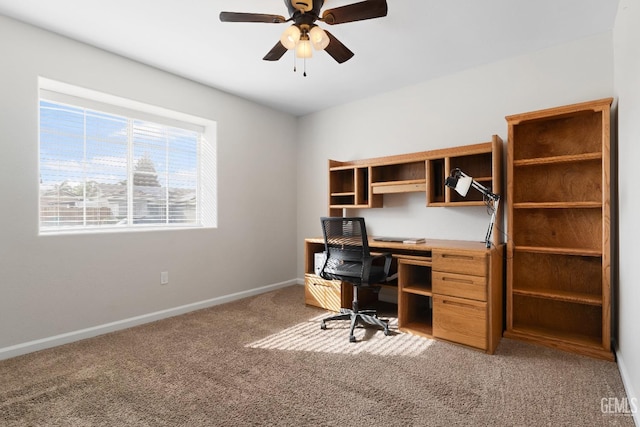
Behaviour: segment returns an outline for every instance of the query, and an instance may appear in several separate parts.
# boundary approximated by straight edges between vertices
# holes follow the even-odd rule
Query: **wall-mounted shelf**
[[[334,165],[335,162],[330,161],[329,170],[329,201],[330,209],[341,209],[347,207],[356,207],[360,208],[375,207],[382,202],[371,201],[369,189],[369,167],[338,166]]]
[[[405,193],[425,193],[425,206],[484,206],[481,193],[472,191],[464,198],[443,184],[452,169],[459,168],[483,185],[498,193],[502,193],[502,151],[503,141],[495,134],[490,142],[400,155],[350,161],[329,160],[329,216],[341,216],[344,209],[382,208],[384,194]]]

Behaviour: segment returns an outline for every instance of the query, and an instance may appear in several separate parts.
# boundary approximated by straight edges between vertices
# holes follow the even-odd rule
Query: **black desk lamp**
[[[483,194],[485,202],[491,213],[490,223],[485,238],[485,243],[487,248],[491,248],[491,242],[490,240],[500,200],[500,196],[492,192],[486,187],[476,181],[471,177],[467,175],[458,168],[456,168],[451,171],[450,176],[446,178],[445,185],[453,189],[464,198],[467,194],[470,187],[474,188]]]

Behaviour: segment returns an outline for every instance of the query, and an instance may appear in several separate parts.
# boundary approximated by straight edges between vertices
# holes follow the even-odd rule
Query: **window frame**
[[[196,151],[197,174],[196,187],[196,223],[151,223],[143,224],[129,223],[134,214],[131,210],[127,209],[128,222],[120,224],[48,226],[43,223],[42,212],[42,191],[39,178],[38,191],[38,235],[42,236],[121,232],[129,232],[217,228],[217,125],[215,121],[120,97],[44,78],[38,77],[38,178],[42,172],[41,143],[41,100],[67,105],[71,107],[90,110],[126,118],[128,123],[138,120],[164,126],[198,132],[200,136]],[[127,156],[129,160],[127,167],[128,182],[135,164],[131,163],[133,145],[127,142]],[[128,200],[133,195],[127,190],[127,205],[131,206],[134,199]]]

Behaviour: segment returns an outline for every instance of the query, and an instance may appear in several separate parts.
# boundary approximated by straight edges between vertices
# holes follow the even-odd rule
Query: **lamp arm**
[[[489,199],[494,202],[495,202],[499,201],[500,197],[500,196],[492,192],[486,187],[474,180],[472,180],[472,182],[471,186],[481,193]]]
[[[489,188],[481,184],[458,168],[456,168],[452,171],[451,176],[458,177],[462,177],[471,178],[472,180],[471,186],[481,193],[486,197],[492,201],[495,202],[499,200],[500,196],[492,192],[491,192]]]
[[[500,196],[492,192],[486,187],[479,183],[474,180],[472,182],[472,187],[473,187],[484,195],[488,199],[492,202],[491,211],[491,216],[490,221],[485,238],[485,246],[490,249],[491,245],[491,237],[495,222],[500,200]]]
[[[493,200],[493,205],[490,222],[487,231],[485,238],[485,246],[488,248],[492,247],[491,246],[491,237],[494,226],[499,205],[499,197],[498,195],[497,199]]]
[[[471,177],[458,168],[455,168],[451,173],[452,182],[449,182],[448,178],[444,184],[451,187],[455,187],[457,182],[460,177],[471,178],[471,187],[482,193],[485,198],[492,202],[491,209],[491,217],[488,229],[485,238],[485,244],[487,248],[491,248],[491,237],[495,222],[500,200],[500,195],[491,192],[489,188],[479,183]]]

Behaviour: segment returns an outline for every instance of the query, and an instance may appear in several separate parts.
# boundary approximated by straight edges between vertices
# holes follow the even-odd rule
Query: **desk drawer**
[[[485,277],[487,273],[487,257],[486,253],[447,251],[434,250],[432,256],[432,264],[433,270],[447,272],[472,275]]]
[[[444,297],[437,295],[433,295],[433,333],[434,337],[439,338],[485,350],[487,349],[487,324],[486,303],[475,301],[451,297]]]
[[[437,294],[471,299],[481,301],[486,301],[487,291],[486,281],[485,277],[442,272],[438,271],[432,272],[432,287],[433,293]]]
[[[341,281],[331,281],[325,280],[316,275],[308,274],[305,277],[305,304],[311,305],[338,312],[340,311],[342,299],[342,285]]]

